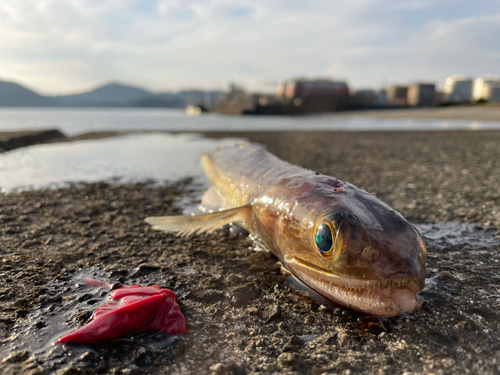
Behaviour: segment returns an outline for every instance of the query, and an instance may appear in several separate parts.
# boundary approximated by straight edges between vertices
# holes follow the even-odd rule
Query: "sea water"
[[[295,130],[345,130],[349,131],[366,130],[439,130],[462,129],[500,129],[500,122],[491,122],[460,120],[401,119],[381,119],[339,114],[335,115],[329,114],[305,116],[248,116],[224,115],[213,113],[204,113],[199,116],[191,117],[187,116],[184,110],[176,109],[113,109],[105,108],[101,109],[93,108],[80,109],[74,108],[63,109],[9,108],[0,108],[0,131],[13,131],[56,128],[68,136],[97,131],[126,131],[149,130],[174,131],[255,131],[272,130],[276,131]]]

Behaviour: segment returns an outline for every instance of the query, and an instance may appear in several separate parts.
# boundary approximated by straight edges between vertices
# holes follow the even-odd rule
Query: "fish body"
[[[237,224],[247,230],[272,253],[297,277],[307,285],[330,300],[360,311],[381,316],[394,316],[421,307],[416,293],[424,287],[426,250],[422,238],[416,229],[398,213],[369,193],[351,184],[292,165],[279,159],[260,146],[248,143],[242,143],[234,147],[226,147],[204,154],[200,160],[211,186],[202,201],[220,206],[222,211],[204,215],[184,217],[159,217],[145,219],[157,229],[188,235],[193,233],[210,232],[230,222]]]

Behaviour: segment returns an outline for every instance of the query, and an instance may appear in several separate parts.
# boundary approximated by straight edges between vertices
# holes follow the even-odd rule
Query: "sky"
[[[322,77],[344,80],[353,88],[378,88],[383,85],[419,81],[434,82],[441,88],[447,75],[458,74],[474,77],[486,74],[500,74],[500,0],[206,0],[0,0],[0,80],[15,81],[46,95],[75,93],[87,90],[107,82],[121,82],[137,85],[156,91],[170,91],[189,88],[224,89],[232,81],[251,91],[271,91],[280,82],[293,77],[317,78]]]

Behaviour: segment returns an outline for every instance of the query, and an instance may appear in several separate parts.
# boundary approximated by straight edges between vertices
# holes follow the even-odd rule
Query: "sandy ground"
[[[101,373],[124,374],[205,373],[224,374],[275,373],[300,374],[359,374],[444,373],[496,374],[500,372],[500,237],[496,230],[500,225],[500,132],[491,131],[461,132],[330,132],[208,133],[207,137],[239,136],[267,145],[270,151],[285,160],[348,181],[368,190],[420,225],[428,247],[427,288],[419,294],[424,303],[421,309],[397,318],[383,319],[361,316],[345,310],[328,308],[289,287],[287,276],[282,274],[274,257],[255,250],[246,236],[224,229],[212,234],[183,239],[152,231],[142,220],[149,215],[180,213],[176,201],[190,198],[190,181],[159,187],[152,183],[121,185],[108,183],[75,185],[71,188],[0,195],[0,343],[0,372],[7,374],[86,374]],[[191,333],[172,337],[157,333],[134,333],[116,342],[87,345],[49,346],[50,338],[62,331],[80,326],[90,319],[91,311],[105,300],[108,292],[78,284],[74,277],[82,272],[125,283],[158,284],[176,291]],[[451,221],[469,224],[439,224]]]

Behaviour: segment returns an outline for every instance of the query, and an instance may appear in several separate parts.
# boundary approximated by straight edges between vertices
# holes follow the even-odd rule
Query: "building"
[[[408,88],[407,86],[391,85],[386,87],[386,97],[387,103],[388,105],[405,106],[407,105],[407,100]]]
[[[489,101],[500,101],[497,98],[498,94],[497,93],[496,87],[500,87],[500,77],[495,76],[491,75],[486,75],[488,76],[479,77],[474,80],[472,96],[472,101],[475,102],[482,100]]]
[[[328,79],[293,79],[286,82],[278,87],[277,94],[278,99],[286,106],[292,105],[300,109],[300,112],[306,113],[319,112],[326,112],[336,110],[343,107],[349,96],[349,89],[346,83],[342,81],[335,81]]]
[[[348,95],[349,91],[347,84],[341,81],[336,81],[325,79],[308,80],[306,79],[297,79],[293,80],[290,80],[279,86],[277,92],[277,96],[282,96],[288,99],[302,98],[310,96],[329,96]]]
[[[360,90],[358,89],[351,95],[355,97],[355,101],[361,105],[363,107],[373,107],[378,105],[378,96],[376,91],[374,90],[368,89],[364,89]]]
[[[380,106],[386,106],[387,104],[387,93],[386,89],[382,89],[377,92],[377,104]]]
[[[500,83],[488,83],[483,86],[483,95],[485,99],[489,102],[494,102],[499,103],[500,101]]]
[[[413,106],[422,106],[427,107],[436,105],[436,97],[435,84],[427,83],[413,83],[408,86],[408,94],[407,99],[408,105]]]
[[[454,75],[449,77],[445,81],[443,92],[443,96],[442,101],[448,103],[461,103],[470,102],[472,99],[472,95],[473,79],[465,77],[461,75]]]

